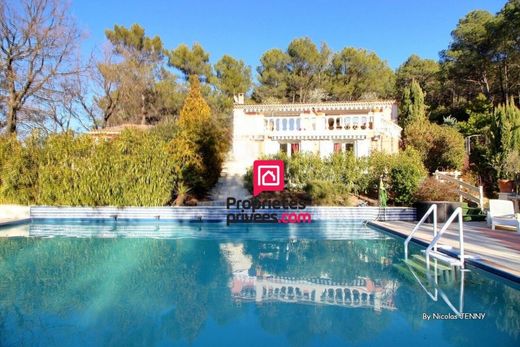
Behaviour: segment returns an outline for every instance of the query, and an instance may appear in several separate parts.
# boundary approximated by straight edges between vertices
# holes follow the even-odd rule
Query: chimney
[[[244,93],[239,93],[235,95],[234,96],[234,103],[239,105],[243,105],[244,103]]]

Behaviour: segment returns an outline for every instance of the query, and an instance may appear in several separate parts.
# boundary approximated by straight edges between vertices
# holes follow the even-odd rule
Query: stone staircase
[[[244,188],[243,176],[248,168],[244,164],[234,160],[231,158],[224,162],[220,178],[215,186],[210,193],[210,199],[212,200],[198,205],[215,206],[225,206],[227,197],[233,197],[237,199],[246,199],[252,195]]]

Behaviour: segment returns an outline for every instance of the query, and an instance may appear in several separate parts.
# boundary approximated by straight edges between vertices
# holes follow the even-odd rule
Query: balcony
[[[367,137],[369,131],[374,129],[374,116],[292,116],[287,117],[266,117],[264,120],[264,133],[274,139],[363,139]]]

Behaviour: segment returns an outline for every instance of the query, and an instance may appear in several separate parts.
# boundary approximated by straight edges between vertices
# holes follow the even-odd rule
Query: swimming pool
[[[471,267],[464,273],[438,264],[437,273],[424,270],[421,247],[415,245],[411,247],[412,262],[404,263],[403,240],[369,228],[361,223],[324,222],[307,225],[245,225],[227,227],[221,223],[83,223],[68,221],[60,223],[36,223],[0,230],[0,278],[0,333],[2,345],[89,346],[109,345],[118,346],[209,346],[393,346],[423,345],[448,346],[518,346],[520,338],[520,291],[518,286]],[[485,313],[484,319],[457,319],[455,312]]]

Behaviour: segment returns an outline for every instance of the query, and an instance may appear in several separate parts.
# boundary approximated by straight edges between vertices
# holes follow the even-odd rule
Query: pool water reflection
[[[411,247],[417,263],[404,264],[402,241],[367,228],[358,223],[331,223],[292,227],[284,225],[228,228],[221,224],[84,224],[71,222],[62,224],[33,224],[27,226],[27,237],[0,237],[0,333],[2,345],[117,346],[160,346],[164,345],[217,346],[355,346],[429,344],[437,346],[519,346],[520,318],[520,292],[517,287],[474,269],[462,275],[459,271],[439,266],[435,281],[420,270],[420,248]],[[453,313],[452,309],[438,296],[436,302],[427,292],[434,293],[437,288],[459,309],[461,280],[464,280],[463,312],[485,312],[484,320],[423,320],[423,313]]]

